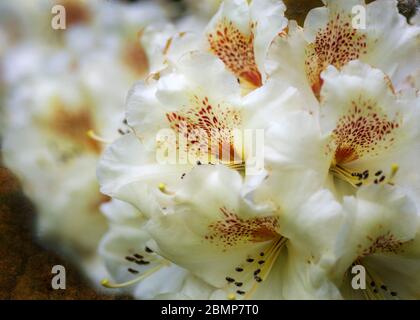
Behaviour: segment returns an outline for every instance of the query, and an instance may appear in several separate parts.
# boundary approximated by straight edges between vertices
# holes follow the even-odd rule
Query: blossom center
[[[352,101],[348,113],[339,118],[336,128],[332,131],[332,142],[329,148],[334,155],[330,170],[334,175],[350,183],[355,186],[359,186],[370,183],[375,183],[390,182],[383,173],[383,169],[379,168],[373,172],[365,168],[354,169],[357,167],[357,160],[369,160],[383,155],[390,150],[396,141],[398,130],[400,123],[398,113],[395,120],[391,120],[373,100],[364,98],[360,96]],[[389,178],[395,175],[397,168],[392,167]]]

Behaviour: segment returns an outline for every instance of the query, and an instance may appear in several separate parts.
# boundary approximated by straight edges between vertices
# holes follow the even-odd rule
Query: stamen
[[[237,171],[241,173],[244,173],[246,168],[246,164],[244,161],[240,163],[226,163],[225,165],[229,168]]]
[[[106,144],[111,144],[112,142],[112,140],[107,139],[100,136],[95,133],[94,130],[90,130],[86,133],[88,137],[96,141]]]
[[[258,253],[258,256],[264,256],[266,260],[257,260],[251,257],[246,258],[246,265],[235,267],[236,272],[235,277],[226,277],[226,281],[228,282],[228,286],[234,286],[235,293],[247,299],[255,292],[257,285],[267,278],[281,250],[287,241],[287,239],[279,235],[265,251]],[[237,289],[241,287],[241,290]]]
[[[174,193],[170,191],[167,190],[166,185],[165,183],[159,183],[158,188],[161,192],[167,195],[173,195]]]
[[[335,176],[347,182],[353,186],[353,187],[357,188],[363,185],[368,178],[369,177],[369,173],[367,170],[363,173],[352,172],[346,168],[342,166],[337,164],[337,165],[331,167],[330,170]]]
[[[248,292],[245,297],[245,299],[249,299],[256,290],[259,283],[266,280],[271,270],[275,263],[277,258],[288,239],[281,236],[276,243],[270,248],[266,254],[260,254],[260,256],[266,256],[266,263],[260,268],[262,269],[257,269],[254,273],[254,280],[256,281],[252,287]]]
[[[365,268],[366,272],[366,281],[367,285],[365,290],[361,290],[366,300],[384,300],[388,297],[389,298],[393,298],[397,296],[397,293],[393,291],[389,291],[388,287],[385,284],[380,278],[373,270],[369,269],[364,265],[360,259],[358,259],[351,265],[361,265]],[[391,295],[391,297],[388,296]]]
[[[122,288],[130,286],[135,284],[143,280],[158,271],[164,266],[168,266],[168,262],[165,260],[160,264],[155,267],[148,270],[144,273],[138,277],[126,282],[122,283],[110,283],[109,279],[104,279],[101,281],[101,285],[107,288]]]
[[[398,164],[392,164],[391,169],[390,177],[388,181],[388,184],[393,185],[394,185],[394,181],[393,180],[398,172],[399,171],[399,167]]]

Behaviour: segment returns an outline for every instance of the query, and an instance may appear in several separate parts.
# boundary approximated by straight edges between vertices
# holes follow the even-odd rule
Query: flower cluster
[[[296,11],[291,0],[185,0],[186,12],[181,16],[170,1],[129,3],[95,0],[39,0],[37,6],[28,0],[0,3],[0,82],[2,153],[5,165],[20,178],[25,194],[32,200],[37,210],[36,234],[45,242],[73,259],[95,283],[143,299],[420,299],[420,170],[416,163],[420,157],[420,13],[408,19],[398,12],[409,12],[406,1],[322,0],[324,6],[310,10],[305,19],[292,20]],[[58,31],[51,27],[51,5],[66,7],[66,29]]]
[[[151,58],[152,69],[146,80],[137,82],[130,91],[126,103],[126,120],[130,130],[107,147],[100,159],[97,173],[102,192],[114,199],[102,206],[111,226],[99,249],[114,280],[104,279],[103,286],[129,288],[136,298],[226,299],[351,299],[420,298],[420,172],[417,162],[420,156],[420,132],[419,63],[420,27],[399,14],[395,0],[376,1],[367,5],[361,0],[324,0],[324,6],[310,11],[302,27],[284,17],[286,7],[280,0],[226,0],[203,31],[189,32],[145,30],[143,40],[157,52]],[[255,144],[239,143],[231,134],[235,129],[241,132],[262,130],[264,136]],[[161,157],[173,152],[177,161],[165,164]],[[263,159],[263,166],[253,167],[255,157]]]

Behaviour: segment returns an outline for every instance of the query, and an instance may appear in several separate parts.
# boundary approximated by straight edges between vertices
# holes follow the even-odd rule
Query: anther
[[[158,187],[161,192],[165,192],[166,188],[166,185],[163,183],[159,183]]]
[[[162,193],[169,195],[173,195],[173,193],[167,190],[166,185],[165,183],[159,183],[158,188]]]
[[[241,272],[243,271],[243,268],[240,267],[238,267],[234,269],[236,270],[234,271]]]
[[[230,277],[226,277],[226,279],[225,277],[226,281],[230,283],[235,282],[235,280],[234,279]]]
[[[128,271],[133,274],[137,274],[140,272],[136,270],[131,268],[128,268]]]
[[[399,169],[399,165],[397,164],[392,164],[391,169],[391,176],[393,176],[397,173]]]

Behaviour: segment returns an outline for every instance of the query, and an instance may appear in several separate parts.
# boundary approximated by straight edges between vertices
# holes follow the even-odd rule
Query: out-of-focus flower
[[[73,258],[93,280],[99,283],[106,273],[96,252],[98,242],[107,229],[107,224],[99,209],[102,204],[110,199],[100,194],[95,174],[96,162],[105,144],[129,131],[125,121],[123,106],[127,89],[133,81],[145,75],[148,69],[147,55],[140,43],[137,33],[148,23],[164,19],[162,12],[153,3],[127,4],[107,2],[92,10],[93,3],[66,1],[61,4],[65,5],[67,16],[67,30],[49,30],[44,39],[30,35],[7,50],[2,61],[3,78],[7,89],[5,108],[5,132],[3,152],[5,162],[20,178],[25,192],[37,207],[37,232],[45,244],[49,245]],[[56,3],[49,1],[35,8],[42,11],[49,24],[51,19],[51,6]],[[54,31],[58,41],[49,42]],[[76,16],[84,17],[82,23],[77,23]]]
[[[142,213],[149,217],[153,201],[149,197],[149,193],[160,193],[158,186],[173,191],[190,170],[197,165],[212,165],[221,163],[246,175],[249,170],[260,170],[257,157],[262,150],[250,143],[245,143],[244,130],[253,130],[253,139],[257,137],[256,129],[264,129],[264,121],[271,113],[276,114],[275,106],[278,101],[288,102],[293,106],[293,91],[278,86],[275,92],[271,91],[276,83],[255,91],[245,97],[241,97],[241,89],[235,76],[229,72],[221,61],[209,53],[195,51],[181,57],[176,64],[153,76],[146,81],[137,83],[130,91],[127,101],[127,123],[134,132],[118,140],[107,149],[102,158],[98,173],[102,191],[106,194],[136,204]],[[145,192],[136,190],[137,186]],[[242,138],[243,143],[236,143]]]
[[[216,13],[219,8],[219,7],[223,1],[221,0],[207,0],[201,1],[187,0],[185,1],[189,7],[193,12],[194,13],[200,15],[204,17],[210,18]]]
[[[100,127],[96,105],[89,95],[83,93],[83,88],[77,80],[68,76],[52,81],[39,76],[25,83],[29,86],[16,89],[14,93],[15,117],[16,123],[5,131],[3,150],[5,164],[17,174],[21,181],[25,192],[37,207],[37,232],[48,245],[59,239],[58,249],[71,254],[79,254],[83,265],[89,265],[92,255],[102,234],[106,229],[105,219],[99,214],[99,205],[108,199],[98,193],[98,189],[93,169],[102,148],[102,144],[92,139],[86,134],[90,130]]]

